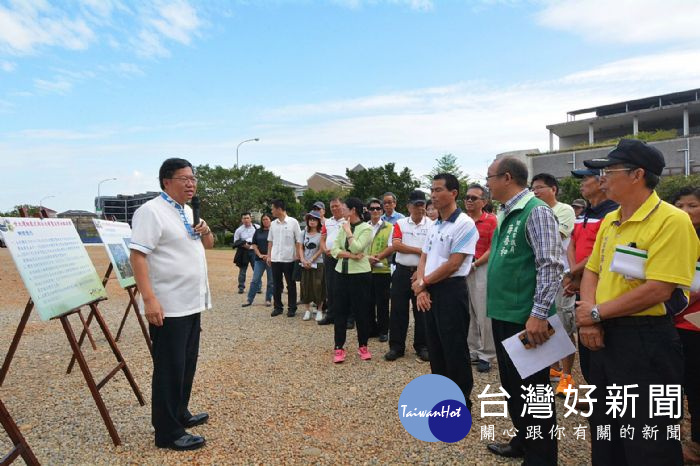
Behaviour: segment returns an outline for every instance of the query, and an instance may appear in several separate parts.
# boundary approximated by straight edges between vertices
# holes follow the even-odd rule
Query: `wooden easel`
[[[39,462],[14,421],[0,398],[0,423],[10,438],[13,444],[13,448],[4,456],[0,458],[0,466],[8,465],[20,456],[24,459],[25,463],[30,466],[39,466]]]
[[[59,319],[69,342],[75,359],[78,363],[90,391],[112,440],[115,446],[120,445],[121,441],[104,402],[99,392],[111,378],[121,370],[127,379],[140,405],[146,405],[139,389],[98,308],[97,304],[102,298],[85,304],[90,307],[90,313],[97,321],[118,362],[117,366],[110,371],[100,382],[96,383],[76,338],[68,317],[73,314],[80,314],[80,308],[76,308],[50,320]],[[0,383],[4,380],[18,343],[34,304],[30,299],[16,332],[10,349],[3,364],[0,374]],[[83,324],[83,332],[87,329]]]
[[[136,295],[138,291],[136,284],[125,288],[129,296],[129,303],[127,306],[116,336],[115,341],[119,341],[126,320],[131,310],[135,313],[150,354],[152,355],[152,343],[147,328],[139,311],[138,305],[136,301]],[[83,323],[83,329],[77,343],[81,348],[86,336],[92,341],[93,349],[97,349],[91,337],[89,327],[94,316],[91,310],[86,321],[82,319],[82,314],[79,314]],[[102,285],[106,286],[113,270],[113,264],[110,262],[102,280]],[[67,370],[68,375],[71,372],[76,360],[75,354],[73,355],[69,363]]]

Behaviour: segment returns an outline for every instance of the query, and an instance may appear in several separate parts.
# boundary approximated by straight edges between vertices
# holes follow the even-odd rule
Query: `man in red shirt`
[[[567,296],[577,295],[577,301],[582,275],[589,257],[593,249],[597,234],[603,219],[610,212],[618,208],[618,204],[611,200],[607,199],[605,192],[601,190],[601,183],[599,179],[599,169],[587,169],[571,170],[572,175],[581,180],[580,190],[583,197],[588,201],[589,205],[575,221],[574,228],[567,251],[567,257],[570,269],[565,271],[563,281],[564,291]],[[579,343],[579,358],[583,377],[588,381],[588,364],[589,350]]]
[[[474,221],[479,234],[474,260],[467,280],[470,314],[470,323],[468,337],[468,344],[471,354],[472,363],[477,365],[477,372],[488,372],[491,368],[491,362],[496,356],[495,348],[490,320],[486,314],[486,303],[487,265],[493,233],[497,226],[497,219],[495,215],[486,212],[482,209],[489,201],[489,193],[486,188],[478,184],[471,184],[468,188],[464,201],[466,212]]]

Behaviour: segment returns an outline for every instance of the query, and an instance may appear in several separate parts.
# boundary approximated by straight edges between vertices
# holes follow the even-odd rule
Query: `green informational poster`
[[[102,241],[115,271],[121,287],[124,288],[135,285],[134,275],[129,260],[130,253],[129,244],[131,236],[131,228],[127,223],[93,219],[93,222]]]
[[[12,256],[16,266],[42,320],[47,320],[64,314],[76,308],[100,298],[107,298],[106,292],[71,220],[67,219],[9,218],[0,217],[0,233]]]

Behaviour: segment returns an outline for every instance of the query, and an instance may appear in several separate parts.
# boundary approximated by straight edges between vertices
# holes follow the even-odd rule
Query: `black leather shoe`
[[[391,349],[384,355],[384,359],[388,361],[393,361],[399,358],[404,356],[404,353],[402,353],[396,350],[392,349]]]
[[[295,317],[296,315],[296,310],[289,310],[287,313],[287,317]]]
[[[418,358],[420,361],[424,362],[428,362],[430,361],[429,354],[428,350],[426,348],[422,348],[421,350],[417,352]]]
[[[189,428],[204,424],[208,422],[209,417],[208,413],[204,412],[192,416],[188,420],[183,423],[185,428]]]
[[[387,334],[380,334],[378,340],[380,342],[387,342],[388,340],[389,339]]]
[[[271,313],[271,317],[274,317],[282,314],[284,312],[280,309],[274,309]]]
[[[248,307],[252,305],[252,302],[249,302],[242,304],[242,307]]]
[[[487,449],[491,452],[495,454],[503,457],[512,458],[519,458],[524,457],[524,453],[521,449],[517,449],[512,446],[508,443],[491,443],[487,445]]]
[[[156,443],[156,446],[160,448],[166,448],[178,451],[193,450],[198,449],[204,446],[206,442],[204,437],[195,435],[185,434],[177,439],[169,443],[165,444],[160,444]]]
[[[485,373],[490,371],[491,369],[491,363],[487,361],[483,360],[479,360],[479,361],[477,365],[477,371],[481,373]]]
[[[316,323],[319,325],[329,325],[334,323],[333,319],[329,319],[327,316]]]
[[[244,292],[244,290],[243,289],[239,289],[238,292],[238,294],[243,294]]]

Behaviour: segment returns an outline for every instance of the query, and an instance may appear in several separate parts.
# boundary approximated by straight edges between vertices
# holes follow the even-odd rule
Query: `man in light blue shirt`
[[[384,213],[381,217],[381,220],[389,222],[393,225],[400,219],[405,217],[404,215],[396,211],[395,210],[397,204],[397,200],[395,195],[391,192],[387,192],[382,196],[383,201]]]

